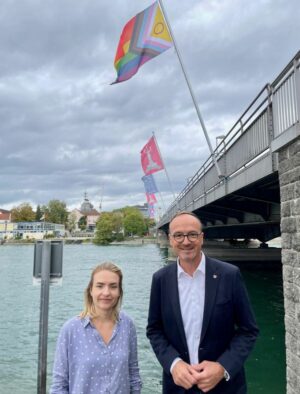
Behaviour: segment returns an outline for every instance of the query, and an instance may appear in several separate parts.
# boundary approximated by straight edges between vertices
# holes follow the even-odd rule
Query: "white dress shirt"
[[[177,260],[177,265],[178,269],[177,273],[178,277],[178,285],[180,305],[181,313],[183,321],[184,329],[187,342],[190,360],[190,364],[199,364],[198,351],[201,335],[203,320],[205,289],[205,275],[206,261],[205,256],[202,252],[200,263],[192,277],[184,271]]]

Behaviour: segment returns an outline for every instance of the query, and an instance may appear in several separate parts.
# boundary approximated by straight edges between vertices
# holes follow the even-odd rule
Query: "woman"
[[[114,263],[106,262],[95,268],[92,272],[89,284],[85,291],[85,306],[83,312],[65,323],[61,330],[58,340],[53,370],[53,379],[50,394],[98,394],[102,393],[119,394],[140,394],[142,384],[140,379],[137,356],[137,340],[135,327],[132,321],[120,308],[123,294],[122,281],[122,272]]]

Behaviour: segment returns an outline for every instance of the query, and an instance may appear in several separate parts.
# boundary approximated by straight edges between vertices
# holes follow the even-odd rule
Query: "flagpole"
[[[153,135],[156,146],[160,156],[160,159],[162,162],[165,172],[169,185],[173,195],[174,201],[176,198],[170,179],[162,156],[160,150],[159,146],[157,142],[156,135],[155,137],[155,132],[153,132]]]
[[[205,125],[198,105],[191,85],[188,78],[180,53],[178,49],[174,35],[169,22],[163,5],[162,0],[158,0],[158,2],[160,6],[167,25],[170,34],[173,41],[174,47],[176,52],[187,84],[194,104],[198,117],[204,133],[213,161],[217,171],[218,175],[219,178],[223,178],[224,176],[221,172],[220,168],[216,159],[215,153],[214,152],[208,135],[207,130]]]
[[[162,197],[162,195],[160,191],[158,191],[159,193],[162,204],[163,205],[164,213],[166,212],[166,207],[164,201]]]

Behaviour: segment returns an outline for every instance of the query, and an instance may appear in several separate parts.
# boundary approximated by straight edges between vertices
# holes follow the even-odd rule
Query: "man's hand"
[[[175,384],[186,389],[190,389],[194,384],[195,386],[200,378],[200,375],[195,368],[188,364],[182,360],[179,360],[174,366],[171,373],[172,373],[173,380]]]
[[[198,374],[197,387],[206,393],[212,389],[223,379],[224,375],[224,369],[219,362],[204,361],[200,363],[192,366]]]

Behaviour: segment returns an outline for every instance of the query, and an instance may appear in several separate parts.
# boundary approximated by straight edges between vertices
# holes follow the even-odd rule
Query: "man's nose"
[[[190,242],[187,235],[184,236],[183,244],[190,244]]]

